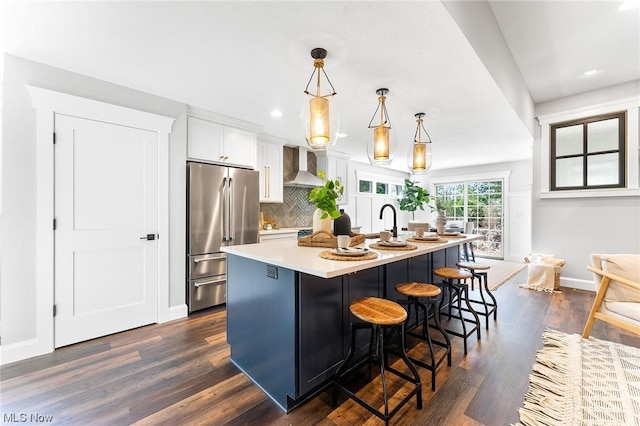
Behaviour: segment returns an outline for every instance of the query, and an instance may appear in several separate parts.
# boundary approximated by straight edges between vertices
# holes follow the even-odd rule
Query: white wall
[[[640,200],[638,196],[630,197],[583,198],[543,199],[539,197],[541,177],[540,133],[534,142],[533,159],[533,196],[532,223],[533,229],[532,252],[553,253],[566,260],[561,276],[562,285],[571,287],[593,289],[591,274],[585,270],[591,253],[640,253]],[[640,92],[640,81],[633,82],[583,94],[564,98],[536,105],[536,116],[560,113],[583,108],[587,117],[590,107],[632,97],[637,97]],[[634,161],[638,161],[639,152],[628,152]],[[637,182],[638,176],[632,176]]]
[[[1,326],[2,346],[18,345],[36,338],[36,272],[38,264],[35,255],[36,176],[38,172],[36,161],[36,117],[26,85],[31,85],[178,119],[186,114],[186,106],[181,103],[12,56],[5,55],[4,81],[3,138],[1,209],[3,218],[0,224],[0,285],[2,322]],[[171,182],[169,198],[170,208],[170,305],[179,307],[185,303],[184,260],[184,209],[185,203],[184,166],[186,159],[186,131],[179,131],[182,125],[178,120],[175,134],[171,134],[170,149],[170,178]],[[175,255],[182,249],[180,256]]]

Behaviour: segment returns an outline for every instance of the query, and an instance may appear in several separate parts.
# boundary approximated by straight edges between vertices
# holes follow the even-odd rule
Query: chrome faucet
[[[393,238],[397,238],[397,215],[395,207],[391,204],[386,204],[384,205],[383,205],[380,211],[380,219],[383,219],[383,213],[386,207],[390,207],[392,209],[393,215],[393,228],[391,229]]]

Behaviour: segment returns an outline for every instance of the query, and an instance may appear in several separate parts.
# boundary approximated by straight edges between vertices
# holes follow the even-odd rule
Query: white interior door
[[[157,322],[158,256],[158,239],[146,240],[147,233],[156,236],[158,224],[158,187],[157,133],[120,125],[56,114],[55,119],[55,214],[57,225],[55,233],[55,271],[54,275],[56,315],[54,319],[55,347],[61,346]]]

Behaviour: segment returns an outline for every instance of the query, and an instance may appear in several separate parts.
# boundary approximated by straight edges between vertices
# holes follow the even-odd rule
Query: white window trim
[[[456,183],[472,181],[485,181],[499,179],[503,179],[504,181],[505,188],[508,188],[508,180],[512,171],[506,170],[504,171],[497,171],[485,173],[458,175],[446,177],[441,177],[431,178],[429,182],[431,191],[435,191],[435,184],[452,183]],[[503,188],[503,193],[507,193],[506,192]]]
[[[36,254],[38,269],[36,276],[36,306],[37,314],[35,347],[30,348],[31,356],[54,352],[54,320],[52,314],[54,299],[54,234],[52,226],[54,215],[54,147],[52,140],[54,129],[54,114],[58,113],[87,118],[107,118],[111,121],[158,133],[158,232],[162,236],[158,241],[158,323],[170,320],[169,311],[169,229],[168,219],[169,205],[168,196],[169,136],[174,119],[171,118],[57,92],[33,86],[27,86],[32,98],[32,103],[37,112],[37,145],[36,149],[37,171],[37,201],[36,224],[37,231]]]
[[[640,157],[639,132],[640,126],[639,119],[640,97],[626,99],[573,110],[569,111],[541,116],[537,117],[540,128],[540,198],[586,198],[640,196]],[[611,113],[618,111],[626,111],[626,188],[550,191],[550,128],[552,124]]]

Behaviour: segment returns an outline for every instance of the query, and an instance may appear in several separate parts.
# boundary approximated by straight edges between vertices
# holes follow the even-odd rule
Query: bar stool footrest
[[[378,417],[382,420],[387,424],[391,417],[395,415],[408,401],[420,391],[420,387],[416,387],[410,392],[386,415],[375,408],[363,400],[354,393],[342,385],[334,382],[334,386],[350,398],[366,409],[370,412]]]
[[[497,307],[498,306],[492,303],[485,303],[479,300],[475,300],[471,299],[469,301],[470,303],[474,303],[492,308],[484,312],[482,311],[476,310],[477,315],[485,315],[483,316],[491,315],[496,309]]]

